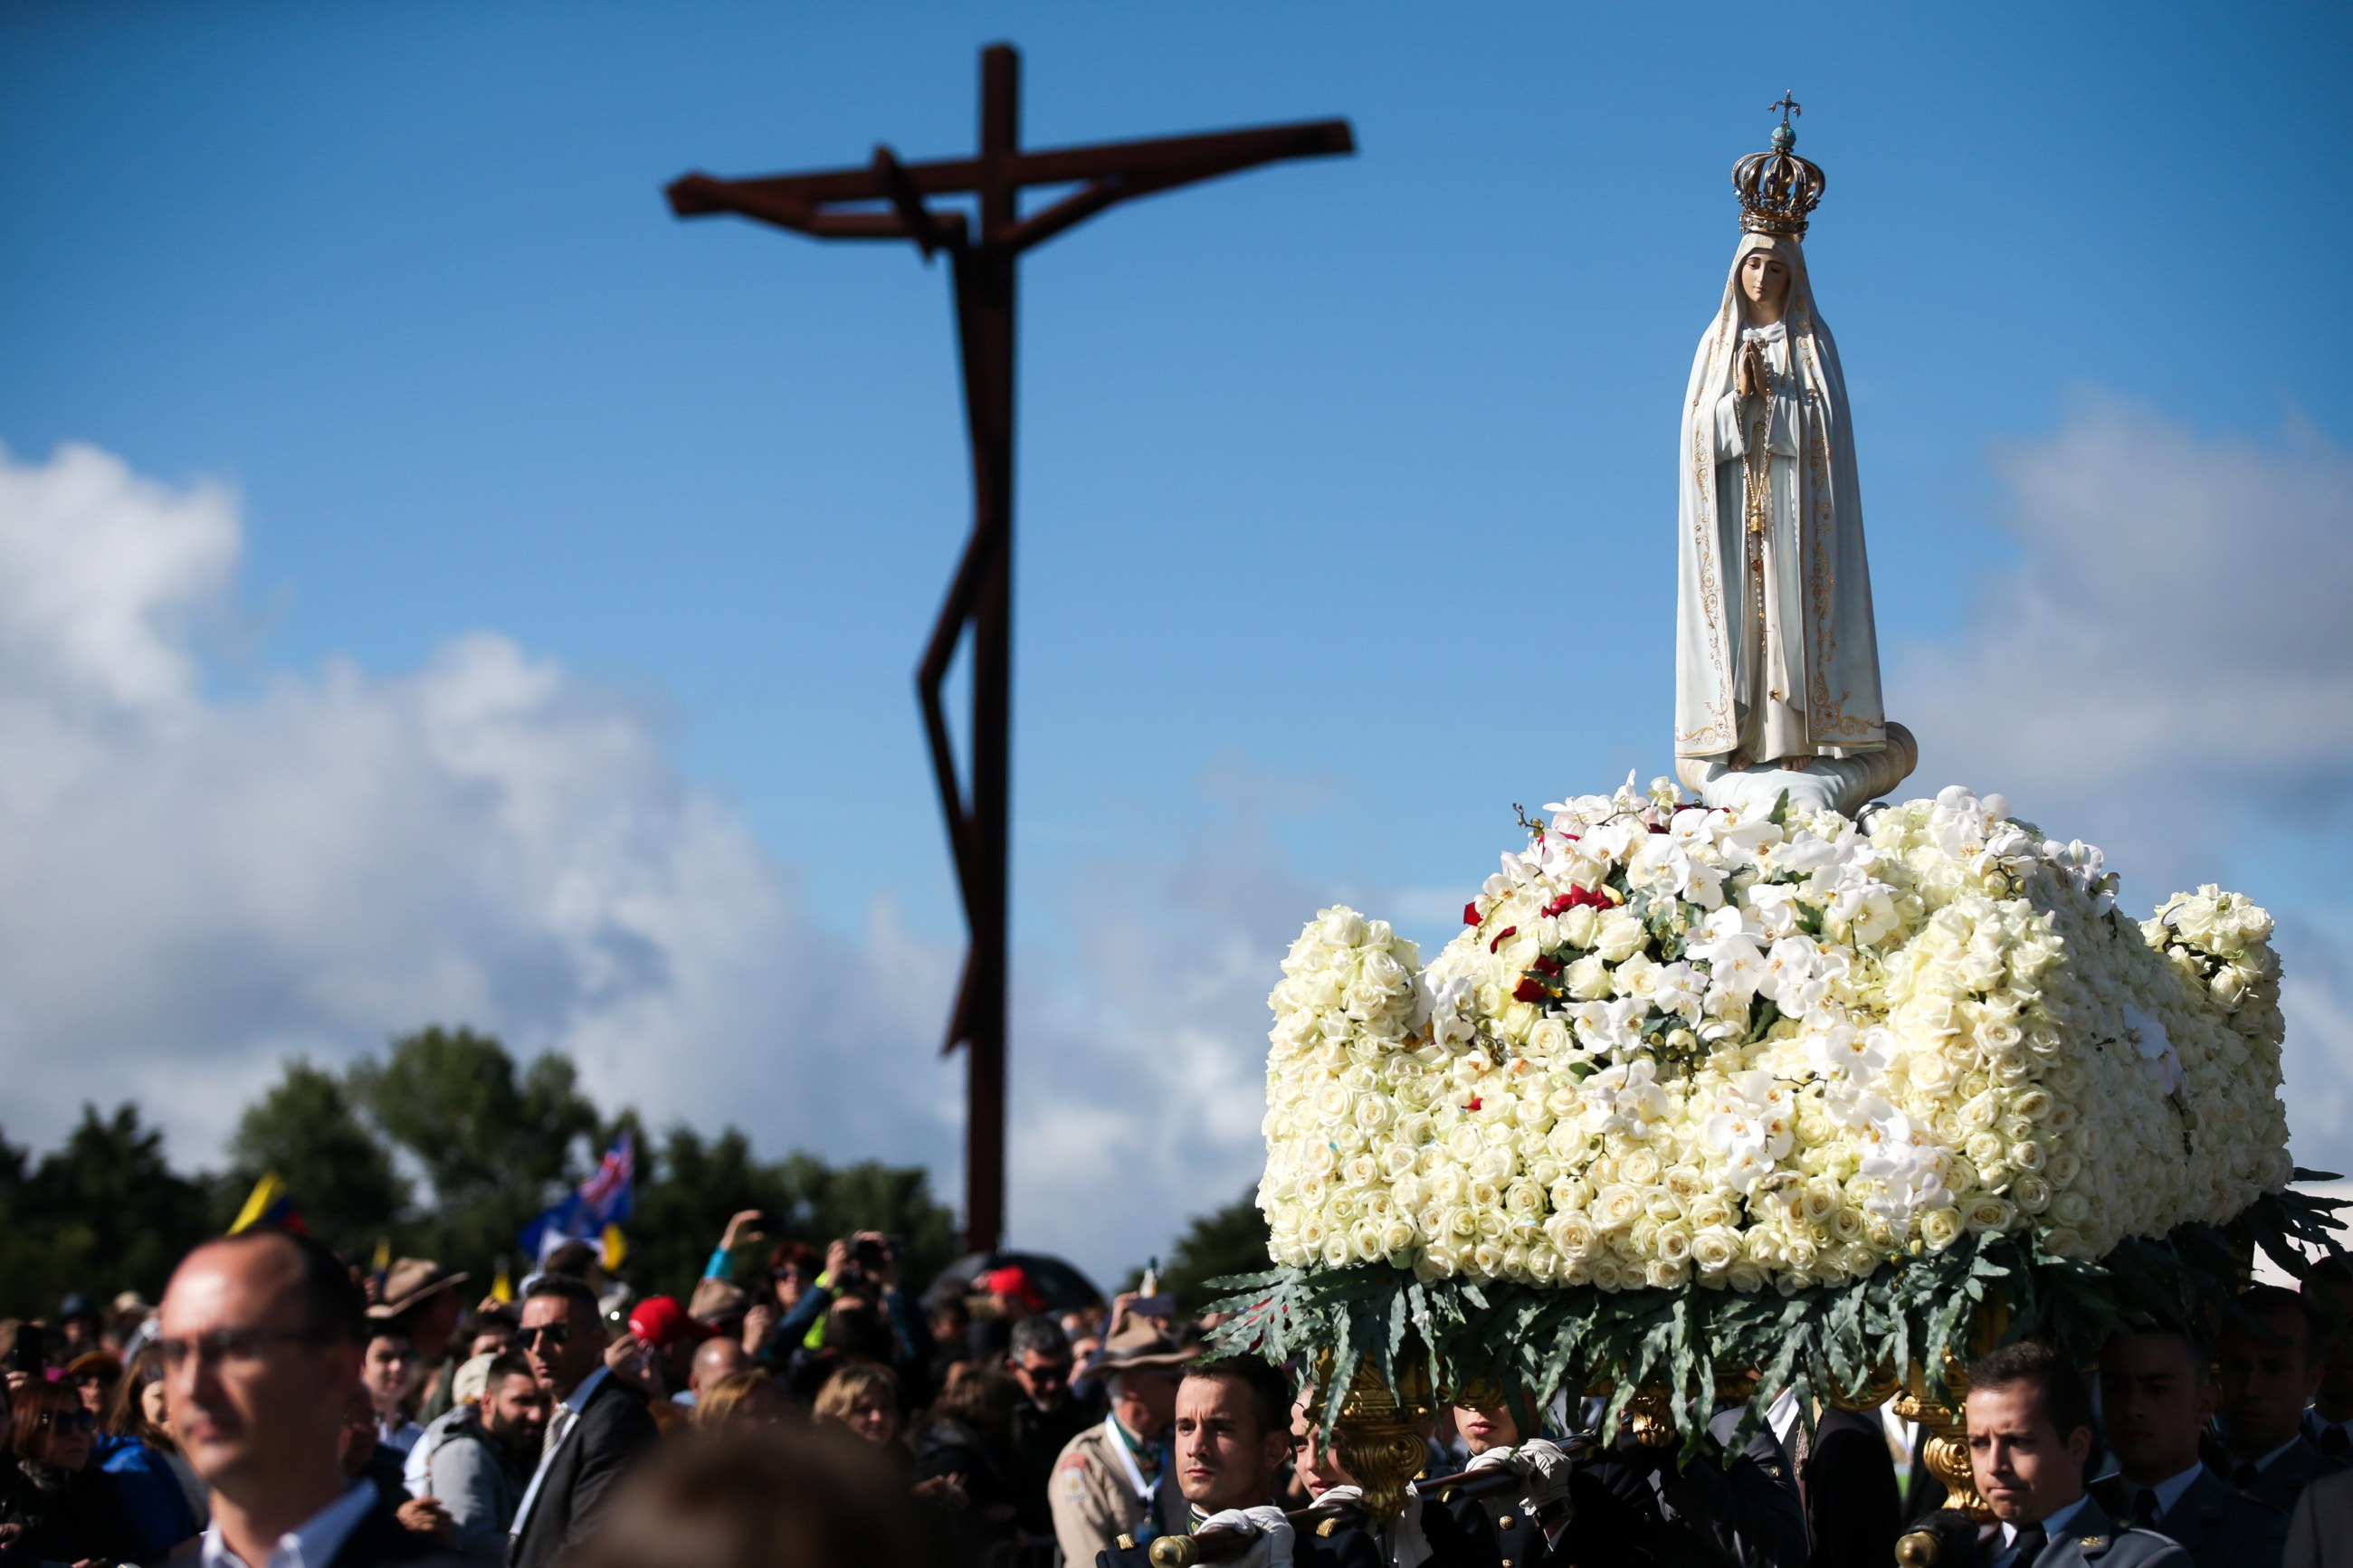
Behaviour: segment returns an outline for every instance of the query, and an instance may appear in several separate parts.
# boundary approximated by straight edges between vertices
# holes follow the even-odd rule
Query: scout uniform
[[[1066,1563],[1088,1563],[1122,1536],[1144,1545],[1162,1534],[1182,1532],[1187,1526],[1187,1510],[1169,1477],[1170,1458],[1166,1439],[1143,1444],[1121,1427],[1114,1415],[1072,1437],[1057,1459],[1048,1491],[1055,1534]]]

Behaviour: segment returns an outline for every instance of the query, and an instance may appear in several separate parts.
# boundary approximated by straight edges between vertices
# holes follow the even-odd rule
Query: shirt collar
[[[2154,1493],[2156,1498],[2156,1516],[2160,1519],[2170,1513],[2184,1495],[2204,1472],[2204,1466],[2200,1463],[2191,1466],[2183,1471],[2147,1489]]]
[[[2084,1507],[2090,1499],[2085,1493],[2071,1503],[2054,1510],[2040,1521],[2047,1538],[2055,1539],[2063,1531],[2066,1526]],[[2005,1521],[2001,1526],[2005,1548],[2014,1545],[2021,1525]]]
[[[2253,1462],[2259,1472],[2266,1470],[2275,1462],[2305,1440],[2300,1430],[2296,1435],[2273,1450],[2256,1458]]]
[[[208,1526],[202,1542],[201,1559],[203,1568],[327,1568],[354,1528],[375,1506],[378,1497],[374,1481],[363,1478],[351,1486],[341,1497],[279,1538],[264,1564],[245,1564],[225,1543],[217,1516]]]
[[[576,1415],[583,1413],[597,1389],[609,1374],[610,1367],[600,1364],[561,1401]]]

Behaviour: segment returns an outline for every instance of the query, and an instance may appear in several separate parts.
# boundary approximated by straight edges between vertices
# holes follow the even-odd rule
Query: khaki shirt
[[[1065,1563],[1077,1568],[1094,1563],[1099,1553],[1114,1549],[1120,1536],[1135,1534],[1146,1517],[1148,1505],[1137,1493],[1122,1456],[1123,1440],[1112,1434],[1107,1419],[1078,1434],[1065,1446],[1056,1462],[1048,1490],[1054,1528]],[[1158,1518],[1157,1533],[1181,1532],[1187,1514],[1165,1462],[1162,1484],[1155,1489]]]

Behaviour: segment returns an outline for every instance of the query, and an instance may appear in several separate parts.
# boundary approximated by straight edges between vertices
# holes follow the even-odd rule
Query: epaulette
[[[2112,1543],[2113,1537],[2104,1534],[2091,1534],[2079,1537],[2076,1542],[2078,1549],[2087,1560],[2104,1553]]]
[[[1134,1551],[1137,1545],[1132,1534],[1123,1532],[1115,1539],[1115,1549],[1122,1552]]]

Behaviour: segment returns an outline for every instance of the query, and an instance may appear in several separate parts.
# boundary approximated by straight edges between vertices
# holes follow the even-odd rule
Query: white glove
[[[1226,1510],[1207,1517],[1194,1531],[1196,1535],[1228,1530],[1252,1537],[1251,1544],[1243,1555],[1232,1561],[1238,1568],[1292,1568],[1294,1531],[1282,1510],[1270,1504],[1245,1510]]]
[[[1520,1445],[1512,1458],[1512,1468],[1526,1479],[1525,1506],[1532,1511],[1542,1511],[1567,1497],[1574,1467],[1567,1453],[1553,1442],[1540,1438],[1531,1438]]]
[[[1515,1450],[1509,1447],[1494,1447],[1487,1449],[1471,1458],[1466,1468],[1466,1472],[1510,1465],[1515,1455]]]

